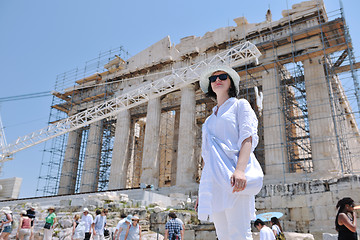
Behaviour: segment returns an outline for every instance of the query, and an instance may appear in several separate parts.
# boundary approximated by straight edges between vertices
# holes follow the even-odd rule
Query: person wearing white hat
[[[12,223],[13,219],[12,212],[9,207],[3,207],[1,210],[4,214],[5,215],[0,226],[0,228],[4,228],[3,229],[0,235],[0,239],[5,240],[7,240],[12,230]]]
[[[81,218],[81,221],[85,223],[85,236],[84,240],[86,240],[90,239],[92,231],[93,230],[94,232],[93,222],[93,218],[91,214],[89,214],[89,212],[88,208],[84,208],[83,210],[83,214]]]
[[[131,220],[132,222],[128,227],[126,232],[124,240],[141,240],[141,226],[139,224],[139,217],[135,215],[134,215]]]
[[[30,239],[31,231],[31,219],[27,216],[27,212],[24,210],[23,209],[20,213],[20,218],[19,225],[17,231],[16,237],[20,240],[28,240]]]
[[[255,113],[247,100],[235,98],[239,92],[239,86],[240,78],[237,72],[230,67],[225,65],[210,66],[203,72],[200,78],[200,87],[207,96],[215,100],[217,104],[213,109],[212,113],[205,121],[202,128],[202,155],[204,162],[199,189],[198,208],[198,216],[200,220],[214,222],[217,236],[219,240],[247,240],[252,238],[250,221],[255,218],[255,195],[261,190],[263,178],[263,172],[253,152],[258,143],[257,127],[258,121]]]
[[[119,227],[118,239],[116,236],[115,234],[115,239],[124,240],[126,235],[127,230],[128,228],[132,223],[131,218],[132,220],[132,215],[128,215],[125,219],[124,217],[124,221]]]

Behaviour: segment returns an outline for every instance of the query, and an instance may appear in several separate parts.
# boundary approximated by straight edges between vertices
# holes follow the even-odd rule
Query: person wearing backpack
[[[0,228],[3,228],[3,230],[0,235],[0,240],[8,240],[8,238],[12,230],[12,224],[13,220],[12,216],[12,212],[9,207],[5,207],[0,211],[4,213],[4,217],[2,220],[2,224],[1,222]]]
[[[179,223],[176,219],[177,217],[175,213],[174,212],[170,212],[168,216],[169,216],[170,220],[166,223],[165,228],[165,232],[164,239],[167,240],[167,239],[172,240],[179,240],[183,239],[183,229],[182,224]]]
[[[285,236],[283,232],[283,230],[281,226],[278,218],[276,217],[272,217],[271,219],[272,229],[276,238],[276,240],[286,240]]]

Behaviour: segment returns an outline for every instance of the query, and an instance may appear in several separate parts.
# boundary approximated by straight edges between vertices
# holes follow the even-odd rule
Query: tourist
[[[84,208],[83,210],[83,214],[81,218],[81,221],[84,222],[85,226],[85,236],[84,240],[89,240],[91,236],[91,231],[93,222],[93,218],[91,214],[89,214],[89,212],[88,208]]]
[[[139,217],[137,216],[133,216],[131,220],[132,222],[128,227],[126,232],[124,240],[141,240],[141,226],[139,224]]]
[[[338,201],[336,207],[338,210],[338,212],[336,216],[335,223],[336,230],[338,231],[338,239],[341,240],[357,240],[357,234],[356,230],[357,220],[356,212],[354,210],[354,200],[348,197],[345,197]]]
[[[0,239],[3,240],[7,240],[12,230],[12,220],[13,222],[12,212],[9,207],[5,207],[0,211],[4,213],[4,218],[3,218],[1,223],[0,228],[2,228],[2,231],[0,235]]]
[[[20,217],[19,224],[16,235],[16,238],[22,240],[28,240],[30,239],[31,231],[31,219],[27,216],[27,212],[24,210],[23,209],[20,213]]]
[[[276,217],[272,217],[271,219],[272,229],[277,240],[282,240],[286,239],[282,228],[278,218]]]
[[[48,210],[48,215],[45,219],[44,232],[44,240],[48,240],[52,239],[53,230],[54,228],[54,223],[55,225],[57,218],[56,220],[55,208],[53,207],[49,207]]]
[[[202,128],[202,145],[203,169],[199,189],[199,197],[197,203],[199,220],[214,222],[217,236],[219,240],[252,239],[251,228],[251,220],[255,220],[255,195],[261,190],[263,178],[263,172],[253,152],[258,143],[257,127],[258,121],[255,113],[246,99],[236,99],[239,89],[240,78],[236,71],[226,65],[208,67],[200,77],[200,86],[203,92],[209,97],[216,100],[217,105],[213,108],[213,112],[206,120]]]
[[[104,230],[106,223],[106,216],[108,212],[108,210],[106,209],[101,210],[103,211],[97,210],[96,211],[96,216],[94,221],[92,225],[93,225],[94,232],[93,235],[94,240],[104,240]]]
[[[170,220],[166,223],[165,228],[164,240],[174,240],[183,239],[183,231],[182,233],[183,228],[182,224],[181,224],[176,220],[177,218],[176,214],[174,212],[170,212],[168,215],[170,219],[168,219]]]
[[[258,219],[256,219],[255,223],[254,221],[254,225],[260,232],[260,240],[275,240],[275,236],[272,230],[268,227],[265,224],[262,220]]]
[[[79,214],[75,214],[73,223],[72,232],[72,240],[77,240],[84,239],[85,237],[85,224],[82,222],[78,220],[80,220],[80,216]]]
[[[126,235],[127,229],[130,227],[132,215],[128,215],[124,220],[119,227],[118,235],[115,234],[115,240],[124,240]]]
[[[34,239],[33,232],[33,228],[35,220],[36,215],[35,217],[36,211],[35,213],[35,208],[32,204],[29,209],[25,212],[27,212],[27,216],[31,219],[31,230],[30,239],[32,240]]]
[[[119,232],[120,226],[124,223],[126,219],[124,218],[128,217],[123,213],[121,213],[120,218],[120,220],[117,225],[116,228],[114,235],[114,239],[118,239],[117,238]],[[130,219],[131,221],[131,218]]]
[[[182,227],[181,234],[181,236],[184,236],[185,232],[185,226],[182,220],[175,215],[176,217],[175,221],[176,220]]]

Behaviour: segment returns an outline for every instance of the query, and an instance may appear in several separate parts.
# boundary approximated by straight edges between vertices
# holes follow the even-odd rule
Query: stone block
[[[297,240],[314,240],[314,236],[312,234],[306,233],[287,232],[284,232],[286,239]]]
[[[151,221],[150,229],[155,232],[158,232],[162,234],[165,232],[165,224],[160,224],[152,223]]]
[[[150,216],[150,221],[151,223],[160,224],[165,224],[167,222],[168,218],[168,212],[162,212],[158,213],[151,213]]]
[[[301,221],[302,219],[302,208],[298,207],[294,208],[291,208],[290,211],[290,220],[293,221]]]
[[[62,219],[58,219],[60,220],[58,221],[61,227],[64,228],[71,228],[72,226],[72,221],[71,219],[67,219],[61,218]]]
[[[314,180],[309,183],[309,189],[311,194],[316,193],[322,193],[326,191],[326,186],[324,181],[322,180]]]
[[[215,227],[214,224],[210,223],[212,224],[204,224],[198,225],[194,225],[193,228],[196,232],[199,231],[215,231]]]
[[[98,199],[90,198],[91,199],[87,199],[85,202],[85,206],[93,205],[94,206],[97,208],[101,208],[104,207],[104,202]]]
[[[324,233],[323,233],[322,237],[323,235],[323,240],[337,240],[338,238],[338,234]]]
[[[329,207],[323,206],[315,206],[313,207],[315,220],[324,220],[328,219],[328,213],[327,208]]]
[[[305,197],[307,198],[306,201],[308,206],[320,206],[333,205],[333,193],[331,192],[323,192],[321,193],[316,193],[310,194]]]
[[[189,240],[195,240],[195,231],[193,230],[185,230],[184,235],[184,239]]]
[[[67,207],[71,205],[71,200],[69,199],[62,199],[62,201],[61,199],[59,203],[61,207]]]
[[[280,208],[284,207],[283,197],[279,196],[274,196],[272,197],[271,198],[271,208]]]
[[[335,223],[334,219],[330,220],[323,220],[311,221],[309,226],[309,230],[310,232],[315,234],[320,232],[321,233],[326,232],[333,233],[331,232],[335,233]]]
[[[85,200],[86,202],[85,198],[73,198],[71,201],[71,206],[79,206],[84,207],[85,205]]]
[[[195,234],[195,239],[198,240],[205,240],[203,239],[210,240],[217,240],[215,231],[196,231]]]
[[[285,221],[283,225],[284,230],[289,231],[295,231],[296,229],[296,221],[292,221],[291,218],[289,221]]]
[[[302,209],[301,207],[301,212],[302,220],[305,221],[310,221],[314,220],[315,217],[313,208],[311,207],[303,207]]]

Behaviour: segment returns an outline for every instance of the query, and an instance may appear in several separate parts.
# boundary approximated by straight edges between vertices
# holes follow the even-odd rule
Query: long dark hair
[[[338,223],[338,217],[340,213],[344,212],[345,206],[346,204],[350,205],[354,204],[354,200],[349,197],[345,197],[338,201],[337,205],[336,206],[336,207],[338,210],[335,221],[335,226],[337,231],[339,231],[340,225]]]
[[[273,225],[277,225],[279,228],[282,233],[283,231],[283,230],[280,223],[278,218],[277,217],[273,217],[271,218],[271,222]]]
[[[229,74],[227,74],[230,80],[231,84],[230,83],[230,88],[228,89],[228,93],[229,97],[235,97],[237,96],[236,89],[234,82]],[[212,89],[211,84],[209,79],[208,92],[207,91],[206,96],[211,98],[216,99],[216,94]]]

